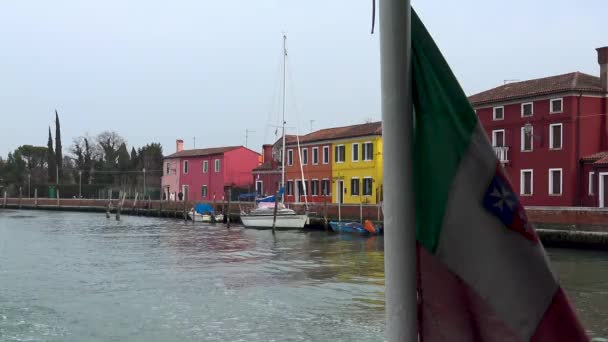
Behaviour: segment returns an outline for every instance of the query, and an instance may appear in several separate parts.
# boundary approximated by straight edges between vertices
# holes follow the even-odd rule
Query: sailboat
[[[285,228],[300,229],[309,223],[309,219],[308,214],[299,214],[284,205],[285,175],[285,158],[286,154],[285,135],[285,101],[286,59],[287,55],[286,42],[287,37],[283,34],[283,88],[282,131],[281,176],[281,189],[278,195],[282,196],[280,202],[278,202],[275,195],[256,200],[256,207],[248,212],[241,211],[241,221],[246,228],[272,228],[275,221],[275,228]],[[275,205],[277,206],[276,211],[276,223],[275,220]]]

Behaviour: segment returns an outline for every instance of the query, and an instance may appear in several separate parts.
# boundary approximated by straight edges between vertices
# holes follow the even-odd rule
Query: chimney
[[[183,148],[184,141],[180,139],[176,140],[176,152],[180,152],[184,149]]]
[[[596,49],[598,53],[598,62],[600,65],[600,80],[602,88],[604,91],[608,91],[608,46],[603,47],[599,48]]]
[[[272,153],[273,145],[269,144],[264,144],[263,147],[263,158],[262,160],[263,162],[272,161]]]

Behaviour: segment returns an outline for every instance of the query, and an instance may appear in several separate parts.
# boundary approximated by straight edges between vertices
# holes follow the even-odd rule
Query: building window
[[[373,160],[373,143],[371,142],[367,142],[363,144],[363,152],[362,159],[365,161],[369,161]]]
[[[319,149],[318,147],[314,147],[312,150],[312,163],[315,165],[319,164],[318,163],[318,153]]]
[[[522,195],[529,196],[533,194],[533,170],[529,169],[522,169],[520,172],[520,195]]]
[[[203,162],[203,173],[207,173],[208,171],[208,161],[206,160],[204,161]]]
[[[528,152],[533,150],[533,128],[534,127],[530,126],[530,131],[526,133],[526,128],[524,127],[521,128],[521,151],[524,152]]]
[[[287,152],[287,163],[289,166],[293,165],[293,150],[291,149],[290,148]]]
[[[594,172],[589,172],[589,183],[588,194],[592,196],[593,194],[594,196]]]
[[[170,173],[170,164],[168,161],[166,164],[166,175],[169,175]]]
[[[263,195],[263,181],[259,180],[256,180],[255,189],[256,187],[256,193],[261,195],[262,193]]]
[[[363,195],[366,196],[371,196],[372,194],[372,179],[371,177],[367,177],[363,179]]]
[[[561,195],[562,193],[562,169],[560,168],[556,168],[554,169],[549,169],[549,195]]]
[[[307,184],[306,180],[302,181],[303,180],[297,180],[297,182],[298,196],[305,196],[305,192],[307,188],[306,186]]]
[[[330,159],[329,155],[330,149],[330,147],[328,146],[323,146],[323,164],[328,164]]]
[[[557,98],[559,99],[551,99],[550,102],[550,113],[559,113],[563,112],[563,99],[561,98]]]
[[[302,151],[302,165],[307,165],[308,163],[308,150],[307,148],[303,148]]]
[[[205,198],[208,196],[208,189],[207,185],[202,185],[201,190],[201,195],[204,199]]]
[[[345,162],[345,146],[343,145],[339,145],[335,146],[335,162],[337,163],[341,163]]]
[[[504,118],[504,106],[499,106],[501,107],[493,107],[493,120],[503,120]]]
[[[286,194],[291,196],[292,194],[293,196],[293,181],[290,180],[288,181],[287,182]]]
[[[311,188],[311,194],[312,196],[316,196],[319,195],[319,181],[315,179],[313,179],[310,184]]]
[[[505,132],[504,128],[499,130],[493,130],[492,133],[492,146],[497,147],[501,147],[505,146]]]
[[[188,174],[189,163],[188,160],[185,160],[183,164],[184,165],[183,169],[183,173],[186,174]]]
[[[359,145],[358,143],[354,143],[353,145],[352,143],[352,161],[354,162],[358,162],[359,160]]]
[[[351,195],[353,196],[357,196],[361,193],[359,191],[360,183],[358,178],[351,178]]]
[[[533,103],[531,102],[527,103],[522,103],[521,108],[521,116],[524,117],[528,117],[533,115]]]
[[[330,195],[330,183],[329,179],[323,179],[321,182],[321,189],[322,195],[326,196]]]
[[[215,159],[214,164],[214,171],[216,172],[220,172],[220,161],[219,159]]]
[[[558,124],[550,124],[550,149],[561,149],[562,147],[562,129],[563,125],[560,123],[556,123]]]

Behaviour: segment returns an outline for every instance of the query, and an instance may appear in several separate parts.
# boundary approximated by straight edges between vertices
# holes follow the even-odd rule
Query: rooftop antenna
[[[193,149],[196,149],[196,137],[193,137]]]

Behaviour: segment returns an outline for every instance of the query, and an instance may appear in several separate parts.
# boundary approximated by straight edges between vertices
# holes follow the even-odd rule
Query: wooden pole
[[[159,206],[158,217],[162,217],[162,207],[163,201],[162,196],[159,202]]]
[[[231,220],[230,216],[231,210],[231,187],[229,187],[228,190],[228,196],[227,213],[227,228],[230,228],[230,224]]]
[[[108,201],[107,205],[106,206],[106,218],[109,219],[110,217],[110,209],[111,201]]]
[[[22,187],[19,187],[19,206],[18,204],[19,209],[21,209],[22,203]]]
[[[118,222],[120,219],[121,210],[121,206],[120,202],[118,202],[116,208],[115,218]]]
[[[186,200],[184,200],[183,211],[183,215],[184,221],[187,221],[187,217],[188,219],[186,208],[187,208],[187,204]]]
[[[363,223],[363,203],[360,199],[360,223]]]
[[[328,207],[327,198],[327,194],[325,194],[324,199],[324,229],[327,230],[328,230]]]
[[[3,205],[4,209],[6,209],[7,203],[7,191],[4,191]]]
[[[38,193],[37,188],[35,188],[34,195],[34,199],[35,199],[34,203],[36,208],[38,207]]]
[[[338,222],[341,222],[341,199],[339,196],[338,201]]]
[[[279,191],[276,191],[275,196],[274,206],[273,213],[273,218],[272,233],[274,236],[275,232],[276,222],[278,206],[278,199]]]
[[[60,204],[60,191],[58,187],[57,189],[57,205],[59,208]]]

